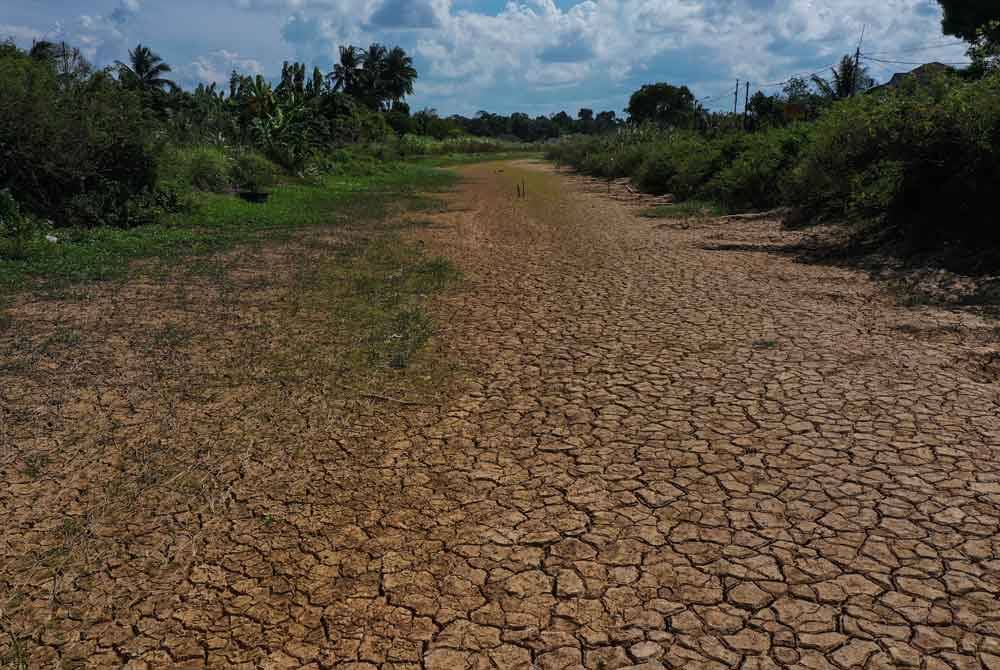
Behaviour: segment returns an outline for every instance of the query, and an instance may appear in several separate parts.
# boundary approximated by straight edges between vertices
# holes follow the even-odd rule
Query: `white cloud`
[[[176,68],[174,77],[177,83],[186,87],[193,87],[200,83],[225,85],[229,82],[231,74],[234,69],[241,73],[250,75],[263,74],[264,70],[262,64],[256,60],[244,57],[236,52],[225,50],[218,50],[197,57],[189,63]]]
[[[927,0],[724,0],[586,0],[562,10],[551,0],[510,1],[500,13],[490,16],[468,10],[455,12],[416,43],[416,52],[430,64],[428,76],[437,80],[464,80],[472,87],[495,87],[504,83],[538,89],[555,86],[590,85],[596,78],[610,85],[639,76],[651,80],[663,79],[710,88],[696,91],[700,96],[715,93],[711,88],[732,77],[759,83],[780,80],[806,67],[816,68],[853,50],[865,25],[867,47],[888,53],[930,41],[942,41],[937,11],[928,11]],[[947,56],[961,60],[962,46],[952,46]]]
[[[32,41],[42,39],[45,35],[43,33],[27,26],[4,24],[0,24],[0,41],[12,39],[18,44],[23,46],[31,43]]]
[[[812,72],[854,50],[862,28],[866,26],[865,50],[885,55],[885,60],[962,61],[964,49],[956,40],[948,47],[900,56],[905,51],[931,42],[944,43],[936,0],[572,0],[510,0],[499,11],[483,11],[483,0],[188,0],[153,3],[142,0],[119,0],[116,8],[108,14],[89,14],[68,20],[43,36],[76,43],[98,66],[123,57],[136,41],[149,42],[170,62],[181,63],[187,78],[217,81],[232,66],[217,48],[238,46],[239,60],[260,59],[255,65],[275,76],[283,58],[296,58],[328,69],[337,59],[337,47],[344,44],[401,43],[416,56],[420,74],[414,104],[435,106],[446,112],[490,108],[510,111],[521,106],[559,108],[563,103],[620,99],[623,107],[628,93],[642,83],[659,80],[690,85],[698,96],[711,96],[731,87],[734,78],[755,83],[781,81],[793,73]],[[213,25],[199,26],[200,46],[161,39],[147,17],[191,22],[201,6],[213,8]],[[33,25],[0,27],[24,43],[42,33]],[[885,78],[908,65],[871,63],[874,73]],[[224,20],[227,14],[240,19],[238,31]]]

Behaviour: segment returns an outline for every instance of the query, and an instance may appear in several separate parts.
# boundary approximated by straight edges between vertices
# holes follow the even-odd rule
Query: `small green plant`
[[[709,218],[722,216],[724,212],[720,206],[714,203],[696,200],[692,200],[683,202],[652,207],[640,212],[640,216],[647,218],[663,218],[667,219],[690,218]]]
[[[232,170],[232,181],[241,190],[260,194],[265,189],[275,185],[278,179],[278,170],[276,166],[261,155],[251,151],[244,151],[237,156],[233,163]]]
[[[0,256],[5,256],[19,261],[27,257],[29,244],[38,235],[40,227],[28,216],[22,214],[19,205],[7,189],[0,190],[0,245]]]
[[[33,479],[37,479],[42,473],[49,462],[48,456],[41,453],[29,453],[24,458],[24,467],[22,470],[23,474]]]
[[[779,344],[777,340],[761,339],[760,340],[756,340],[752,343],[753,349],[766,350],[770,350],[778,348]]]

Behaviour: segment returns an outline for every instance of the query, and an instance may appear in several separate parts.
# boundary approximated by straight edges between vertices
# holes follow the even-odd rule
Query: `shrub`
[[[209,146],[192,146],[182,147],[172,146],[165,149],[159,157],[158,170],[161,185],[166,185],[175,190],[184,190],[190,188],[212,192],[223,192],[231,188],[231,162],[221,147]]]
[[[7,189],[0,191],[0,243],[4,243],[0,249],[4,255],[14,259],[21,259],[27,255],[27,246],[37,233],[39,229],[31,218],[21,213],[19,205]]]
[[[727,137],[711,140],[693,132],[674,132],[663,142],[654,147],[651,155],[638,170],[636,180],[641,189],[654,193],[672,192],[680,201],[699,195],[712,177],[737,153],[742,141],[737,141]]]
[[[794,126],[774,129],[752,135],[745,140],[745,147],[712,179],[705,192],[729,211],[741,211],[772,208],[781,204],[783,187],[788,173],[793,168],[810,137],[810,126],[802,123]]]
[[[246,150],[238,154],[232,164],[232,181],[239,188],[246,191],[258,192],[277,183],[279,171],[274,164],[256,152]]]
[[[198,147],[192,151],[189,169],[189,181],[192,186],[202,191],[221,192],[228,190],[231,184],[230,179],[230,168],[229,161],[222,150],[214,147]]]
[[[107,208],[117,209],[121,202],[155,187],[157,149],[149,140],[153,123],[136,94],[122,90],[107,74],[99,73],[84,79],[59,79],[52,65],[6,53],[0,57],[0,161],[0,187],[10,188],[27,210],[40,217],[54,220],[59,225],[81,225],[88,226],[122,220]]]
[[[985,242],[1000,240],[1000,231],[991,213],[993,190],[1000,177],[1000,74],[975,82],[939,81],[883,95],[859,96],[834,106],[816,125],[813,138],[791,176],[785,193],[790,203],[812,216],[860,218],[877,221],[919,243],[932,244],[946,240]]]

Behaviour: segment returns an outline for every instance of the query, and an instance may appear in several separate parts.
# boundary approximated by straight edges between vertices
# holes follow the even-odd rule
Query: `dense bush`
[[[812,138],[798,166],[792,172],[786,195],[789,203],[816,217],[876,219],[920,242],[930,243],[945,239],[1000,240],[1000,231],[989,209],[1000,174],[1000,74],[975,82],[941,81],[882,96],[860,96],[837,105],[817,123]]]
[[[244,150],[239,153],[233,161],[232,170],[232,180],[235,185],[242,190],[254,192],[259,192],[276,184],[279,176],[279,169],[271,162],[260,154],[250,150]]]
[[[882,229],[919,243],[933,244],[945,241],[992,242],[1000,241],[1000,230],[988,208],[1000,176],[1000,78],[999,74],[975,81],[948,78],[913,80],[897,88],[858,95],[835,103],[817,121],[749,133],[729,133],[713,136],[686,131],[661,131],[649,128],[630,128],[608,136],[567,140],[549,147],[547,157],[600,178],[629,177],[644,191],[674,194],[678,199],[703,198],[714,200],[730,212],[786,206],[795,208],[803,220],[864,221],[880,223]]]
[[[25,256],[28,245],[38,232],[39,227],[35,221],[20,211],[20,207],[8,190],[0,190],[0,257],[19,259]]]
[[[156,188],[156,146],[150,143],[153,125],[138,96],[118,87],[112,79],[101,73],[83,78],[71,79],[58,76],[52,67],[8,50],[0,58],[0,167],[0,188],[9,188],[28,211],[61,225],[99,225],[128,226],[136,223],[128,216],[136,211],[137,203],[127,204]]]
[[[781,205],[786,178],[797,162],[799,156],[809,141],[811,127],[805,123],[783,128],[778,128],[748,136],[744,145],[706,187],[706,195],[717,201],[728,211],[741,211],[768,209]]]
[[[158,171],[162,182],[178,189],[192,188],[203,191],[222,193],[228,190],[232,187],[231,172],[231,161],[223,148],[215,146],[170,146],[162,152]]]
[[[725,147],[721,141],[707,139],[694,132],[674,132],[664,141],[654,146],[650,155],[642,164],[635,176],[638,184],[642,189],[654,193],[672,193],[682,201],[699,195],[703,187],[723,166]]]

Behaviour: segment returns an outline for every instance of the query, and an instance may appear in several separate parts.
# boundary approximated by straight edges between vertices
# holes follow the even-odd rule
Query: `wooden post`
[[[738,97],[740,81],[741,80],[737,79],[736,84],[734,96],[734,112],[733,110],[734,117],[737,113],[738,105]]]
[[[743,125],[744,130],[746,130],[747,126],[749,106],[749,93],[750,83],[748,80],[746,83],[745,106],[744,110]]]

